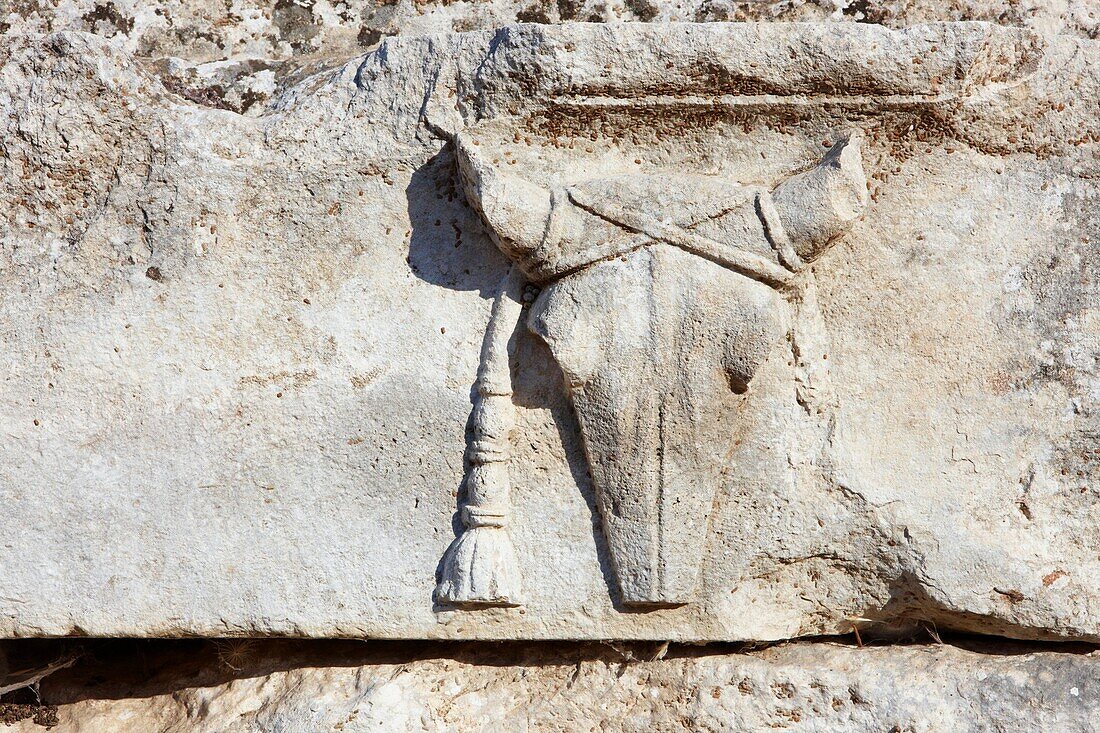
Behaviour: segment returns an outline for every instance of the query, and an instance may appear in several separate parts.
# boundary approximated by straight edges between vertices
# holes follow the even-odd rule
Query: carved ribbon
[[[761,281],[779,290],[790,287],[793,281],[792,268],[786,268],[755,254],[695,233],[683,227],[667,223],[641,213],[631,211],[613,202],[598,202],[588,199],[581,190],[571,189],[568,197],[578,206],[625,229],[645,235],[649,240],[673,245],[693,254],[715,262],[729,269]],[[765,194],[757,196],[757,202],[765,198]]]

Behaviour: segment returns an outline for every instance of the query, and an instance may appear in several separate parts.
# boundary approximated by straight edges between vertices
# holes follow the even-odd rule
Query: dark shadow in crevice
[[[1012,656],[1037,653],[1092,654],[1100,650],[1100,643],[1020,641],[943,631],[941,646],[923,641],[888,641],[866,637],[858,644],[854,636],[808,638],[777,643],[716,643],[701,645],[654,642],[485,642],[250,639],[203,640],[195,639],[66,639],[11,640],[0,642],[0,651],[12,670],[34,670],[75,655],[75,663],[42,679],[37,692],[27,689],[4,695],[4,703],[62,705],[88,700],[115,700],[166,695],[183,689],[215,686],[297,669],[403,665],[441,658],[472,666],[560,666],[591,662],[621,665],[665,660],[753,654],[769,647],[803,645],[838,648],[875,647],[953,647],[971,653],[995,656]],[[11,673],[2,684],[10,684]]]
[[[1027,654],[1037,650],[1070,653],[1087,653],[1100,647],[1091,642],[1068,639],[1040,628],[1023,626],[995,616],[964,611],[946,606],[929,592],[929,583],[912,570],[904,570],[889,582],[889,599],[879,607],[865,609],[855,615],[854,628],[858,625],[859,633],[852,636],[860,643],[896,645],[938,643],[949,643],[972,652],[999,655]],[[1006,596],[1003,603],[1020,602],[1014,598]]]

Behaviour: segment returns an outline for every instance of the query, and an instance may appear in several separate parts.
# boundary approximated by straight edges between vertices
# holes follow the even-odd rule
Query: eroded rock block
[[[1098,638],[1097,475],[1097,155],[1100,79],[1096,42],[973,22],[890,29],[870,25],[536,26],[385,40],[377,51],[286,89],[248,117],[177,95],[113,45],[83,33],[15,37],[3,51],[0,186],[0,498],[12,517],[0,546],[0,632],[9,635],[293,634],[417,638],[773,639],[919,624],[1028,638]]]

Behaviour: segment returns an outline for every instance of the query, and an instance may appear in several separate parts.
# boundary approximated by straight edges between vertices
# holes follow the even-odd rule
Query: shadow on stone
[[[544,666],[576,666],[583,662],[619,666],[673,659],[689,659],[728,655],[751,655],[773,645],[726,643],[700,645],[653,642],[479,642],[252,639],[67,639],[11,640],[0,642],[0,653],[13,671],[45,667],[66,656],[79,655],[74,665],[43,678],[37,691],[26,688],[4,695],[5,704],[51,707],[87,700],[122,700],[167,695],[180,690],[209,687],[296,670],[388,665],[399,666],[425,660],[448,660],[473,667]],[[944,644],[976,653],[995,655],[1019,655],[1040,652],[1093,654],[1098,645],[1067,642],[1030,642],[944,632]],[[851,635],[843,637],[812,638],[781,643],[785,646],[793,644],[855,646]],[[865,646],[912,646],[933,648],[927,642],[917,643],[863,641]]]
[[[455,291],[475,291],[486,300],[493,298],[510,265],[486,233],[478,215],[467,203],[457,181],[457,168],[452,147],[448,145],[413,174],[406,189],[407,207],[411,225],[408,261],[412,273],[426,282]],[[514,402],[518,407],[549,410],[563,445],[570,472],[588,507],[602,576],[613,604],[621,613],[645,612],[653,609],[624,606],[621,602],[581,440],[579,428],[567,395],[560,369],[546,345],[527,328],[526,308],[514,335],[516,346],[511,370],[515,380]],[[458,509],[466,502],[469,462],[464,460],[464,475],[457,491],[456,511],[452,517],[452,529],[456,537],[464,530]],[[477,394],[471,384],[470,398],[471,412],[465,431],[467,448],[473,437],[472,411]],[[434,601],[433,611],[455,610],[455,606]],[[436,567],[436,582],[440,581],[443,565],[442,557]]]
[[[449,145],[413,173],[406,191],[407,209],[411,226],[408,261],[411,271],[423,281],[455,291],[477,291],[482,298],[491,299],[509,267],[509,262],[496,248],[485,233],[477,214],[467,204],[458,186],[454,153]]]

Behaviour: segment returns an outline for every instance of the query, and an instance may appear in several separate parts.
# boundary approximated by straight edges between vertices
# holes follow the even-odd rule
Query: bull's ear
[[[863,169],[861,151],[862,133],[854,131],[847,134],[833,146],[813,169],[787,179],[773,191],[772,197],[784,231],[800,258],[805,262],[812,261],[821,255],[835,239],[844,233],[862,216],[869,200],[866,176]]]
[[[456,136],[456,148],[459,174],[467,200],[480,214],[498,247],[513,259],[524,257],[540,245],[547,228],[551,210],[551,192],[516,175],[505,173],[483,154],[476,139],[463,133]]]

